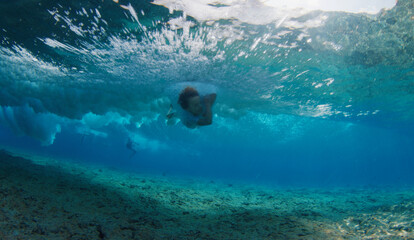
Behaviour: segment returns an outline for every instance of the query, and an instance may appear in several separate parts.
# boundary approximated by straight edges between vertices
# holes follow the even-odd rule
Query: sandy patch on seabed
[[[124,173],[117,171],[35,156],[25,157],[21,154],[0,151],[0,239],[137,239],[320,239],[414,239],[414,189],[369,188],[351,189],[340,188],[318,189],[305,188],[301,189],[269,188],[262,187],[220,183],[209,181]]]

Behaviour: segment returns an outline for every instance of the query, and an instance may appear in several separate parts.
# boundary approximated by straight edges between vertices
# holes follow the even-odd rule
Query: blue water
[[[412,170],[414,166],[414,26],[412,1],[399,1],[395,7],[370,14],[340,11],[303,11],[266,6],[259,2],[244,2],[240,9],[229,3],[195,6],[160,1],[155,4],[147,1],[115,2],[28,1],[0,2],[0,17],[0,144],[30,152],[112,167],[134,172],[147,172],[280,185],[412,185],[414,181]],[[210,85],[217,90],[217,99],[213,109],[213,125],[188,130],[183,124],[167,125],[165,116],[171,103],[177,100],[172,91],[185,82],[197,86]],[[136,155],[125,146],[129,137],[135,144]]]

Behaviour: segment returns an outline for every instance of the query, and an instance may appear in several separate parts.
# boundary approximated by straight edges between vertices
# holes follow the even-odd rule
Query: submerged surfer
[[[179,95],[178,103],[182,109],[181,113],[179,117],[185,126],[189,128],[194,128],[198,126],[204,126],[212,124],[212,105],[214,104],[217,95],[215,93],[211,93],[203,96],[200,96],[199,92],[195,88],[191,87],[187,87],[183,89]],[[173,106],[171,105],[169,111],[167,115],[167,119],[170,119],[177,114],[173,111]]]
[[[132,151],[132,152],[129,158],[132,158],[137,152],[137,150],[139,146],[139,144],[135,142],[129,137],[128,138],[126,145],[127,148]]]

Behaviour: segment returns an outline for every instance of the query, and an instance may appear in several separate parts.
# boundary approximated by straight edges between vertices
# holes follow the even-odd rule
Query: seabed
[[[1,150],[0,158],[0,239],[83,239],[87,240],[100,239],[167,239],[171,240],[200,239],[331,239],[414,239],[414,188],[369,187],[351,188],[281,188],[240,184],[157,175],[131,173],[51,158]]]

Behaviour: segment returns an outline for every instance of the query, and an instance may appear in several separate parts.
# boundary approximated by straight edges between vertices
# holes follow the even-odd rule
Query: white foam
[[[377,13],[384,8],[392,8],[395,4],[395,0],[384,0],[380,1],[370,0],[363,1],[355,0],[342,1],[320,0],[220,0],[156,0],[152,3],[169,8],[170,12],[177,11],[183,11],[185,14],[193,17],[199,21],[207,21],[225,19],[236,19],[251,24],[263,24],[276,23],[276,26],[279,27],[285,24],[295,26],[299,23],[290,19],[298,17],[313,11],[319,10],[326,11],[337,11],[357,13],[365,12],[373,14]]]
[[[47,113],[35,113],[33,109],[26,105],[24,106],[16,107],[4,106],[0,108],[0,123],[1,123],[9,127],[18,135],[25,135],[30,136],[41,141],[43,145],[48,145],[53,144],[57,133],[61,132],[61,124],[65,122],[64,119],[57,116],[53,114]]]
[[[166,150],[170,148],[166,145],[166,144],[154,139],[152,139],[145,137],[142,135],[138,133],[131,133],[130,132],[129,137],[136,147],[137,149],[134,150],[149,150],[153,152],[157,152],[162,150]]]
[[[318,10],[325,11],[335,11],[355,13],[366,13],[375,14],[379,12],[383,8],[389,9],[395,6],[396,2],[395,0],[366,0],[362,1],[358,0],[336,1],[328,0],[262,0],[261,2],[268,6],[289,9],[302,9],[310,11],[314,11]]]
[[[123,9],[128,10],[133,17],[137,22],[139,22],[138,17],[135,10],[130,3],[127,5],[120,5]]]

